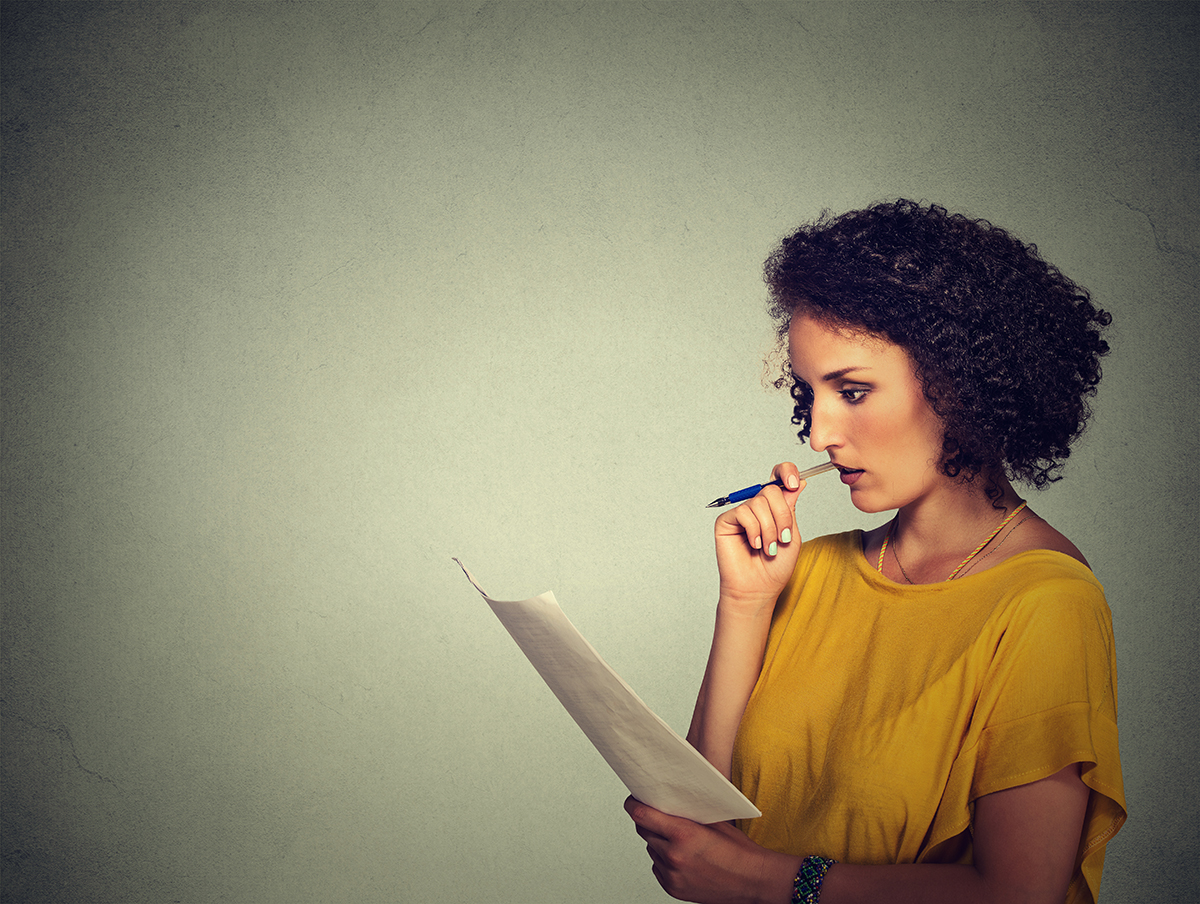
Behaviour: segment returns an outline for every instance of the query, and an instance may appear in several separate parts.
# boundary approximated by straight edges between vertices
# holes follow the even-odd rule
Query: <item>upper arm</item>
[[[989,887],[1006,889],[1006,900],[1062,904],[1073,873],[1080,843],[1089,790],[1080,777],[1080,765],[1075,763],[1044,779],[982,796],[976,800],[973,827],[974,865]]]

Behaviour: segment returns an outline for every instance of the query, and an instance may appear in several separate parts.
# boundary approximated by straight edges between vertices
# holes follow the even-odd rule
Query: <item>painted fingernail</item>
[[[775,556],[777,553],[777,542],[772,542],[768,549],[768,554],[771,556]]]
[[[754,538],[753,547],[756,549],[762,549],[762,541],[761,536]]]
[[[787,479],[787,483],[790,489],[796,489],[799,485],[798,478],[794,475],[789,475]]]
[[[791,539],[791,533],[790,529],[786,528],[781,532],[780,540],[784,543],[790,543]]]

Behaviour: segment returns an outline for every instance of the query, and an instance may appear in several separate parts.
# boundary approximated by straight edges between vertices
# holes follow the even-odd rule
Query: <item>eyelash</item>
[[[861,404],[865,399],[866,395],[871,391],[867,388],[851,388],[847,389],[837,390],[838,394],[842,396],[848,404],[853,405]],[[811,411],[812,389],[806,385],[804,387],[810,403],[801,413],[806,416],[811,418]]]

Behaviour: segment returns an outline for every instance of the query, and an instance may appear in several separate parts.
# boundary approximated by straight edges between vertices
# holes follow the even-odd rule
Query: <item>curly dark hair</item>
[[[1086,399],[1094,394],[1102,373],[1098,360],[1110,350],[1100,334],[1112,317],[1092,304],[1090,294],[1041,258],[1036,248],[989,223],[904,199],[833,217],[828,212],[783,240],[763,266],[771,300],[769,306],[781,342],[785,342],[791,318],[797,309],[826,324],[885,337],[909,353],[930,405],[944,424],[942,472],[966,480],[1000,474],[1041,488],[1060,478],[1059,471],[1091,414]],[[776,386],[790,384],[801,442],[809,438],[812,391],[786,367]]]

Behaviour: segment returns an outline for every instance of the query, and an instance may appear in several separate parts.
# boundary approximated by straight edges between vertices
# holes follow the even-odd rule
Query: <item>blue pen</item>
[[[736,491],[725,497],[717,499],[710,503],[705,507],[719,507],[743,501],[754,497],[763,489],[768,486],[783,486],[782,480],[776,479],[766,484],[756,485]],[[798,473],[798,478],[803,479],[837,468],[833,462],[827,462]]]

